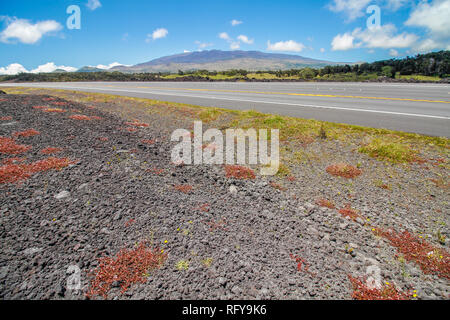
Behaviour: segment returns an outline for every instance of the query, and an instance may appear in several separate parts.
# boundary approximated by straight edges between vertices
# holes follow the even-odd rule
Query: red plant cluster
[[[58,153],[64,150],[61,148],[57,148],[49,147],[47,148],[46,148],[42,150],[41,151],[42,154],[50,155],[51,154]]]
[[[0,103],[1,102],[9,101],[7,99],[0,99]]]
[[[142,122],[139,122],[139,120],[135,120],[132,122],[127,122],[124,124],[131,126],[142,128],[146,127],[150,127],[148,126],[150,125]]]
[[[3,121],[8,121],[12,120],[12,117],[10,116],[3,116],[5,117],[0,117],[0,120]]]
[[[133,249],[123,249],[114,257],[105,257],[99,259],[99,266],[90,274],[94,277],[91,282],[87,297],[91,298],[95,296],[101,296],[106,299],[113,283],[119,281],[122,293],[126,292],[131,285],[138,283],[144,283],[148,280],[146,276],[149,271],[161,267],[168,255],[162,253],[157,249],[153,250],[147,247],[147,243],[141,243]]]
[[[76,115],[69,116],[69,118],[75,120],[88,121],[92,120],[89,116],[78,114]]]
[[[124,129],[127,131],[130,132],[136,132],[137,130],[138,129],[131,127],[129,127]]]
[[[22,163],[26,161],[26,158],[12,157],[14,158],[3,159],[2,162],[3,165],[10,165],[18,163]]]
[[[31,108],[39,110],[43,110],[48,108],[48,106],[34,106]]]
[[[288,176],[286,179],[290,182],[295,182],[296,180],[295,176]]]
[[[43,98],[43,101],[52,101],[56,99],[54,98],[51,97],[47,98]]]
[[[279,184],[278,184],[274,182],[270,182],[270,185],[275,189],[282,191],[286,191],[287,189]]]
[[[195,209],[195,210],[203,212],[209,212],[210,208],[210,205],[207,203],[200,205],[199,207]]]
[[[450,280],[450,254],[443,249],[437,248],[425,241],[407,231],[400,233],[393,231],[384,231],[378,228],[374,228],[374,233],[387,239],[407,261],[411,261],[417,263],[425,274],[435,274],[440,277],[445,278]]]
[[[66,158],[57,158],[51,157],[44,160],[39,161],[29,164],[11,164],[0,167],[0,184],[13,183],[28,179],[31,175],[36,173],[41,172],[52,170],[59,170],[73,163]]]
[[[18,132],[13,133],[13,136],[18,137],[29,137],[33,136],[40,135],[40,132],[37,131],[33,129],[29,129],[24,131]]]
[[[334,209],[336,208],[335,204],[331,201],[326,199],[320,199],[316,201],[316,204],[320,206],[321,207],[325,207],[330,209]]]
[[[133,219],[128,220],[125,224],[125,227],[128,227],[136,221]]]
[[[175,189],[178,191],[182,192],[186,194],[190,193],[193,189],[194,188],[190,185],[185,184],[183,185],[175,185],[174,188]]]
[[[369,288],[364,281],[360,280],[349,275],[348,276],[353,287],[352,298],[356,300],[410,300],[413,295],[411,292],[403,292],[399,290],[392,284],[384,284],[381,289],[372,288],[374,289]]]
[[[156,141],[157,140],[152,140],[145,139],[141,140],[141,143],[149,145],[153,145]]]
[[[342,216],[351,218],[352,220],[356,220],[359,216],[360,218],[359,214],[355,210],[351,208],[351,204],[347,204],[343,207],[345,208],[340,209],[339,212]]]
[[[297,264],[297,268],[298,272],[304,271],[304,272],[309,274],[314,277],[316,274],[309,271],[309,267],[310,267],[309,263],[301,257],[296,255],[293,255],[291,252],[289,255],[291,259],[295,261]],[[303,271],[302,269],[303,266]]]
[[[69,104],[66,102],[51,102],[52,105],[61,106],[65,106]]]
[[[99,140],[103,142],[105,142],[109,140],[109,138],[105,137],[98,137],[98,141]]]
[[[224,231],[228,231],[229,229],[225,227],[227,224],[226,220],[224,219],[221,220],[217,222],[213,220],[209,221],[201,221],[204,223],[208,226],[209,226],[209,231],[211,232],[217,229],[221,229]]]
[[[327,173],[328,173],[334,176],[337,176],[346,178],[351,179],[361,175],[362,171],[351,165],[345,164],[346,163],[342,163],[338,164],[332,165],[326,168]]]
[[[66,110],[59,108],[47,108],[42,110],[44,111],[42,112],[53,113],[62,113],[66,112]]]
[[[147,169],[146,172],[150,172],[156,174],[156,175],[160,175],[164,173],[165,171],[164,169],[152,168],[151,169]]]
[[[234,178],[243,180],[244,179],[248,179],[252,180],[256,178],[255,174],[253,170],[249,168],[237,165],[226,165],[225,168],[226,177],[229,178]]]
[[[16,144],[15,140],[10,138],[8,138],[0,137],[0,153],[8,154],[12,154],[11,155],[24,153],[30,150],[33,147],[26,145],[22,145]]]

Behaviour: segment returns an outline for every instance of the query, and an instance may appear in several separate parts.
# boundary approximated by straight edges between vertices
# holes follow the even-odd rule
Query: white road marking
[[[118,92],[147,94],[151,94],[171,96],[175,96],[195,98],[218,100],[222,100],[254,103],[267,104],[288,105],[293,106],[314,108],[335,110],[350,111],[373,113],[386,114],[393,115],[414,117],[429,118],[437,119],[450,120],[450,117],[428,115],[424,114],[420,114],[397,112],[374,110],[368,109],[348,108],[332,106],[309,105],[303,104],[282,102],[253,100],[244,99],[228,98],[212,96],[185,95],[181,94],[174,94],[163,92],[146,91],[142,91],[122,89],[114,89],[89,87],[78,87],[64,86],[64,89],[83,90],[97,90],[113,92]],[[52,88],[61,88],[56,86],[46,86]]]

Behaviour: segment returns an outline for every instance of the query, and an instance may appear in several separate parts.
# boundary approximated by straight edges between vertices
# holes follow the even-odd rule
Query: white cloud
[[[29,71],[22,66],[21,64],[15,63],[11,64],[6,67],[0,67],[0,74],[7,75],[13,75],[21,73],[48,73],[53,72],[59,69],[59,70],[63,70],[69,72],[73,72],[77,70],[77,68],[61,65],[59,66],[55,65],[52,61],[47,63],[39,66],[35,69]]]
[[[347,16],[349,21],[353,21],[357,18],[361,17],[365,14],[365,10],[372,1],[373,0],[333,0],[333,3],[328,6],[329,9],[334,12],[344,12]]]
[[[343,50],[343,51],[355,48],[354,42],[355,38],[350,34],[348,33],[342,34],[344,35],[339,34],[335,36],[331,43],[333,52],[334,51]]]
[[[249,44],[253,44],[254,42],[254,40],[253,39],[249,39],[247,36],[243,35],[240,35],[236,38],[239,40],[244,43]]]
[[[324,53],[326,50],[323,48],[321,48],[320,51],[322,53]]]
[[[226,41],[230,44],[230,49],[232,50],[236,50],[240,48],[241,41],[242,42],[248,44],[253,44],[254,42],[254,40],[253,39],[249,39],[247,36],[243,35],[238,36],[236,40],[231,38],[226,32],[223,32],[219,34],[219,38],[220,38]]]
[[[42,21],[35,24],[30,23],[28,20],[15,18],[11,19],[7,18],[7,28],[0,33],[0,41],[5,43],[9,43],[11,39],[16,39],[25,44],[33,44],[39,41],[45,34],[58,31],[62,29],[62,25],[57,22],[53,20]]]
[[[230,45],[230,49],[232,50],[236,50],[240,48],[240,43],[238,42],[232,42]]]
[[[14,64],[11,64],[6,67],[0,67],[0,75],[14,75],[20,73],[24,73],[28,72],[22,65],[17,63],[12,63]]]
[[[128,66],[130,65],[126,65],[116,62],[114,62],[108,65],[104,65],[100,64],[96,66],[92,66],[99,69],[107,70],[118,66]]]
[[[235,19],[231,21],[231,25],[234,26],[235,26],[239,25],[243,23],[242,21],[236,20]]]
[[[186,50],[184,50],[184,53],[190,53],[192,51]]]
[[[152,34],[148,34],[147,37],[146,42],[150,42],[152,40],[156,40],[158,39],[165,38],[168,34],[169,33],[167,29],[163,28],[159,28],[155,30],[154,30]]]
[[[442,49],[446,50],[450,50],[450,45],[447,41],[447,43],[434,40],[434,39],[429,38],[424,40],[423,40],[415,45],[412,49],[412,52],[417,53],[427,53],[434,50],[442,50]]]
[[[223,39],[224,40],[230,41],[231,39],[227,33],[225,32],[223,32],[219,34],[219,38]]]
[[[412,26],[423,27],[427,29],[432,37],[441,39],[445,39],[450,37],[450,0],[435,0],[430,3],[423,1],[417,6],[411,14],[409,18],[404,24],[408,26]]]
[[[414,1],[415,0],[387,0],[387,8],[393,11],[396,11],[407,4]]]
[[[361,31],[361,29],[356,29],[352,34],[355,38],[359,39],[363,43],[364,47],[371,48],[383,48],[387,49],[392,48],[405,48],[410,47],[418,40],[418,36],[414,34],[404,32],[400,34],[395,34],[397,30],[393,24],[385,24],[385,25]]]
[[[196,43],[199,49],[203,49],[208,47],[213,46],[213,43],[203,43],[199,41],[195,41],[195,45]]]
[[[58,66],[53,63],[54,62],[50,62],[43,65],[38,66],[37,68],[30,71],[32,73],[48,73],[53,72],[58,69],[63,70],[69,72],[73,72],[77,70],[78,69],[73,67],[67,66]]]
[[[399,56],[399,52],[398,51],[394,49],[390,49],[389,54],[389,55],[393,57],[397,57]]]
[[[88,0],[87,4],[86,5],[89,9],[93,11],[102,6],[99,0]]]
[[[347,50],[361,47],[370,48],[382,48],[386,49],[397,48],[405,48],[413,46],[418,41],[418,36],[414,34],[404,32],[400,34],[396,34],[397,28],[392,24],[387,24],[382,26],[363,30],[360,28],[355,29],[352,33],[339,34],[332,40],[332,47],[333,51],[342,50]],[[357,43],[354,41],[360,41]]]
[[[269,41],[268,40],[267,47],[268,45],[267,50],[272,51],[277,51],[296,52],[300,52],[306,47],[301,43],[299,43],[292,40],[287,40],[289,41],[281,41],[273,44]]]
[[[356,19],[364,16],[369,5],[374,4],[382,5],[388,9],[394,11],[396,11],[402,7],[410,3],[414,3],[414,0],[352,0],[333,0],[327,7],[332,11],[338,13],[342,12],[347,16],[348,22],[350,22]]]

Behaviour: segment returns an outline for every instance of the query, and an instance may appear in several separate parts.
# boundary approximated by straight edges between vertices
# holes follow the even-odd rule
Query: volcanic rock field
[[[21,95],[1,94],[0,103],[0,299],[242,299],[354,299],[365,298],[450,299],[449,213],[448,164],[448,158],[402,166],[380,162],[335,141],[317,141],[308,146],[316,154],[326,153],[334,156],[296,166],[288,177],[261,177],[257,168],[174,164],[169,160],[173,146],[169,138],[174,129],[192,127],[192,123],[164,115],[128,118],[101,106],[78,103],[46,95]],[[373,185],[377,170],[387,171],[393,178],[389,185]],[[336,176],[334,164],[343,162],[356,166],[345,170],[348,176]],[[75,270],[79,270],[79,288],[68,286]]]

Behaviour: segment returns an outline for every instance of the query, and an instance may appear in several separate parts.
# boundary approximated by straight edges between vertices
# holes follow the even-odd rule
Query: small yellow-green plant
[[[189,261],[185,260],[181,260],[176,263],[176,267],[179,271],[186,270],[184,271],[188,270],[189,266]]]

